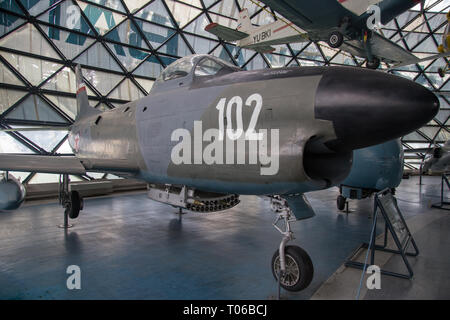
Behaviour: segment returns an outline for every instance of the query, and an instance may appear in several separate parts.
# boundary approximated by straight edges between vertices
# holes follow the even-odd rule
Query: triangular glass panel
[[[302,59],[298,59],[297,57],[297,60],[301,67],[302,66],[323,66],[324,64],[325,63],[317,61]]]
[[[109,53],[104,46],[100,43],[96,43],[85,52],[76,59],[75,58],[75,62],[95,67],[102,68],[108,70],[119,71],[123,71],[118,64]]]
[[[233,48],[230,51],[232,55],[240,67],[241,67],[247,63],[247,61],[257,54],[255,51],[246,49],[241,49],[235,46],[233,46],[227,45],[227,48]],[[220,48],[221,46],[217,47]]]
[[[221,45],[220,45],[210,54],[214,56],[215,56],[232,64],[234,64],[232,59],[225,48]]]
[[[57,0],[42,1],[38,0],[19,0],[31,16],[37,16],[46,10],[50,8],[50,6],[51,6],[57,2]]]
[[[270,54],[264,54],[264,55],[272,68],[281,68],[283,67],[287,64],[290,59],[290,57],[282,56],[284,55]]]
[[[207,18],[206,14],[203,13],[192,22],[186,25],[186,26],[183,31],[186,31],[194,34],[203,36],[217,40],[218,38],[214,35],[204,30],[205,27],[209,24],[210,24],[210,20]]]
[[[204,6],[206,8],[212,7],[210,6],[217,2],[217,0],[216,0],[203,0]]]
[[[431,139],[435,138],[434,137],[437,133],[439,129],[439,127],[424,126],[420,128],[420,132],[421,132],[426,136]]]
[[[203,38],[204,37],[198,37],[185,34],[185,37],[191,46],[197,54],[206,54],[211,52],[219,43],[219,42]]]
[[[331,61],[331,63],[342,64],[346,65],[350,65],[355,66],[356,64],[352,57],[350,55],[343,52],[341,52],[335,56]]]
[[[123,76],[115,74],[84,68],[83,73],[84,78],[90,83],[103,95],[107,95],[123,78]]]
[[[43,30],[62,53],[67,59],[73,59],[90,46],[96,39],[73,32],[69,32],[51,27],[49,27],[42,25],[41,27]]]
[[[250,62],[245,65],[245,69],[248,70],[257,70],[269,67],[259,53],[254,58],[250,60]]]
[[[223,15],[227,17],[232,18],[237,20],[239,17],[239,11],[240,11],[236,4],[237,3],[233,0],[222,0],[212,7],[207,11]]]
[[[9,32],[13,30],[21,25],[25,22],[25,20],[13,15],[8,14],[4,12],[0,12],[0,37]]]
[[[317,48],[315,43],[311,42],[310,45],[300,53],[299,57],[301,58],[305,58],[313,60],[321,61],[325,61]]]
[[[137,11],[151,1],[149,0],[124,0],[125,3],[130,13],[134,13],[137,12]]]
[[[89,21],[94,26],[96,30],[100,35],[104,35],[123,21],[126,17],[126,16],[97,6],[92,4],[88,4],[84,2],[78,1],[77,2]]]
[[[66,140],[60,147],[59,147],[55,153],[56,154],[73,154],[73,151],[67,139]]]
[[[155,56],[150,56],[135,70],[133,74],[142,76],[151,77],[157,78],[160,74],[163,69],[163,67]],[[168,65],[167,62],[166,65]]]
[[[176,27],[172,21],[166,8],[161,0],[153,1],[134,15],[137,17],[157,24],[164,25],[170,27]]]
[[[426,76],[435,88],[439,89],[450,77],[450,74],[446,73],[443,78],[436,73],[430,73],[426,72],[425,74]]]
[[[38,20],[48,23],[52,25],[63,27],[72,30],[80,32],[84,34],[95,35],[95,31],[90,28],[86,20],[81,14],[81,10],[78,6],[74,5],[72,1],[64,1],[52,9],[38,17]],[[49,35],[52,40],[60,40],[61,38],[59,35],[62,30],[52,27],[48,27],[49,31]],[[80,43],[76,41],[76,33],[70,33],[70,35],[65,37],[66,41],[70,43]],[[40,1],[40,3],[45,3],[45,1]]]
[[[416,82],[426,87],[431,90],[435,89],[433,87],[423,74],[421,75],[416,79],[415,78],[415,82]]]
[[[183,28],[187,23],[191,21],[201,13],[201,10],[172,0],[165,0],[165,2],[167,6],[171,12],[174,18],[176,23],[178,24],[179,28]]]
[[[432,72],[438,72],[438,69],[441,68],[445,68],[446,64],[447,66],[447,60],[446,62],[445,58],[439,58],[431,63],[429,67],[428,66],[427,71]]]
[[[27,94],[27,92],[25,91],[19,91],[17,90],[0,88],[0,114],[1,114],[7,110],[13,105]]]
[[[50,152],[60,143],[62,139],[64,139],[67,134],[67,131],[63,131],[59,130],[58,131],[52,130],[40,130],[38,131],[24,131],[20,132],[23,136],[27,138],[45,150],[45,151]],[[10,126],[13,128],[19,128],[22,126]]]
[[[57,63],[38,59],[20,55],[5,52],[1,52],[1,54],[18,72],[32,84],[36,86],[46,80],[64,65]]]
[[[294,54],[296,55],[302,50],[310,44],[311,42],[307,41],[309,42],[292,43],[289,44]]]
[[[175,34],[165,45],[158,49],[158,52],[175,56],[183,57],[184,56],[190,55],[193,53],[189,48],[180,34]]]
[[[320,48],[325,56],[326,59],[329,60],[333,58],[339,51],[338,49],[334,49],[327,46],[322,43],[319,44]]]
[[[108,98],[120,99],[121,100],[133,101],[141,98],[145,96],[145,94],[128,78],[124,80],[126,81],[122,81],[121,84],[108,95]]]
[[[275,21],[274,16],[270,13],[265,10],[261,10],[257,15],[251,18],[252,25],[253,24],[260,26],[266,25]]]
[[[411,47],[411,46],[409,47],[414,49],[412,50],[415,52],[436,53],[437,53],[437,47],[433,37],[430,36],[417,46],[415,47]]]
[[[17,85],[24,85],[17,77],[17,76],[13,74],[13,72],[9,70],[6,66],[1,63],[0,64],[0,83],[12,84]]]
[[[51,122],[68,123],[62,117],[37,95],[30,95],[29,97],[7,114],[6,118],[11,119],[30,120],[46,122]]]
[[[75,98],[68,97],[62,96],[49,95],[45,95],[45,97],[55,104],[58,108],[72,119],[76,119],[75,118],[77,114],[77,103]]]
[[[447,141],[450,139],[450,133],[446,130],[440,130],[440,131],[437,136],[436,139],[438,141],[446,142]]]
[[[298,67],[299,65],[296,59],[294,58],[288,63],[287,67]]]
[[[128,70],[126,71],[131,71],[135,69],[141,62],[149,56],[149,53],[144,51],[129,47],[108,43],[107,45],[110,47],[111,51],[115,53],[116,57],[120,60],[121,64]]]
[[[133,78],[144,88],[147,93],[148,94],[151,90],[154,84],[154,81],[152,80],[146,79],[135,77]]]
[[[407,135],[403,136],[402,140],[406,142],[411,141],[415,142],[420,141],[428,141],[428,140],[415,131]]]
[[[153,48],[157,48],[161,46],[162,42],[163,43],[174,34],[175,34],[175,30],[174,29],[170,29],[162,26],[156,25],[141,21],[138,22],[142,23],[142,24],[141,28],[146,38],[150,43]]]
[[[5,0],[0,2],[0,8],[5,10],[13,12],[18,14],[23,15],[24,13],[18,5],[16,1],[14,0]],[[36,2],[38,2],[38,0],[33,1]],[[22,0],[21,2],[23,3],[24,1]]]
[[[74,93],[75,93],[77,89],[76,86],[76,82],[75,75],[70,68],[66,67],[59,72],[45,83],[42,87],[44,89]]]
[[[14,32],[7,35],[4,38],[0,39],[0,47],[4,47],[16,50],[34,54],[58,59],[60,58],[56,52],[39,32],[32,24],[28,23],[18,29]]]
[[[145,49],[149,49],[136,26],[130,19],[126,19],[128,20],[123,21],[119,26],[105,36],[105,38],[113,41],[118,42],[132,46],[139,47]]]
[[[120,0],[86,0],[87,2],[91,2],[108,8],[112,10],[120,11],[124,13],[126,12]]]
[[[2,131],[0,131],[0,153],[30,153],[28,154],[34,153],[30,149],[7,133]]]
[[[201,3],[200,0],[179,0],[177,1],[185,3],[199,8],[203,8]]]

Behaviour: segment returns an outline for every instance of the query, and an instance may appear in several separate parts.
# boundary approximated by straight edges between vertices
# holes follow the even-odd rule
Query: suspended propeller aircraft
[[[343,67],[313,67],[270,69],[244,71],[215,57],[207,55],[194,55],[179,59],[163,71],[148,96],[115,109],[102,112],[89,106],[80,66],[76,66],[78,115],[69,130],[69,142],[75,156],[63,157],[28,155],[0,154],[0,170],[29,171],[63,174],[62,203],[71,218],[76,218],[84,204],[76,191],[69,192],[67,174],[83,174],[89,171],[105,172],[146,181],[149,185],[148,196],[152,199],[192,211],[205,212],[225,210],[239,203],[239,195],[265,195],[271,198],[272,208],[278,213],[277,221],[284,221],[286,229],[277,227],[284,237],[272,260],[272,272],[286,290],[297,291],[308,286],[313,276],[313,265],[308,255],[301,247],[285,245],[294,238],[289,222],[314,217],[314,212],[303,193],[338,185],[351,169],[353,150],[381,143],[399,137],[420,127],[433,118],[438,111],[439,101],[434,94],[417,83],[392,75],[359,68]]]
[[[325,41],[331,48],[339,48],[356,56],[367,58],[366,66],[371,69],[377,69],[382,61],[394,64],[391,69],[441,57],[448,56],[450,53],[445,52],[435,56],[420,59],[402,47],[373,30],[377,19],[384,25],[397,16],[420,3],[422,13],[424,9],[424,1],[418,0],[332,0],[310,1],[282,0],[259,0],[289,20],[280,17],[273,23],[257,27],[253,26],[247,9],[242,10],[239,14],[238,24],[236,29],[231,28],[214,23],[207,25],[205,30],[226,41],[235,42],[238,47],[254,50],[263,53],[269,53],[275,51],[274,45],[310,41],[318,42]]]

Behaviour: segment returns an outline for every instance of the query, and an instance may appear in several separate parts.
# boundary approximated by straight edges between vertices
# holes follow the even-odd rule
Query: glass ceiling
[[[324,43],[301,43],[277,46],[273,54],[261,54],[248,50],[240,50],[231,43],[222,42],[203,28],[213,21],[236,29],[239,10],[248,8],[253,25],[271,23],[280,16],[269,8],[255,0],[92,0],[88,1],[56,0],[2,0],[0,4],[0,124],[3,128],[37,125],[66,126],[72,122],[76,114],[74,63],[82,63],[91,105],[102,110],[107,110],[147,95],[162,70],[178,58],[195,53],[209,53],[248,70],[289,66],[334,65],[364,65],[364,59],[330,48]],[[424,57],[436,54],[446,23],[446,14],[450,7],[450,0],[426,0],[424,16],[420,14],[418,6],[398,17],[378,31],[419,57]],[[448,62],[446,57],[401,68],[394,73],[418,82],[436,93],[441,101],[441,109],[436,118],[419,130],[403,137],[404,148],[421,148],[443,143],[449,138],[450,92],[449,74],[442,78],[436,72]],[[70,153],[66,131],[41,131],[43,132],[0,133],[0,152],[31,153],[54,155]],[[58,175],[24,173],[14,173],[27,183],[58,182]],[[405,167],[418,169],[419,155],[407,155]],[[102,178],[100,174],[88,174],[77,179]]]

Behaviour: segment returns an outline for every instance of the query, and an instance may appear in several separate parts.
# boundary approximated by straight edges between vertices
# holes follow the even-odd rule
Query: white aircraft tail
[[[77,115],[75,120],[77,121],[83,118],[100,113],[102,113],[99,110],[94,108],[89,105],[88,96],[86,90],[86,86],[83,79],[81,67],[78,63],[76,66],[76,80],[77,90],[76,94],[77,104]]]
[[[248,11],[248,9],[243,9],[239,14],[237,30],[241,32],[248,33],[254,28],[252,25]]]

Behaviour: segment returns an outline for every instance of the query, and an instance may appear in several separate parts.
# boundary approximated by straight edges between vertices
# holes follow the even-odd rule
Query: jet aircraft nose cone
[[[411,132],[429,122],[437,113],[439,109],[439,101],[433,93],[424,87],[410,80],[378,71],[357,68],[337,67],[330,67],[324,73],[317,90],[315,104],[315,113],[316,119],[332,120],[337,138],[326,143],[329,148],[338,151],[352,150],[362,148],[381,143],[400,137]]]

